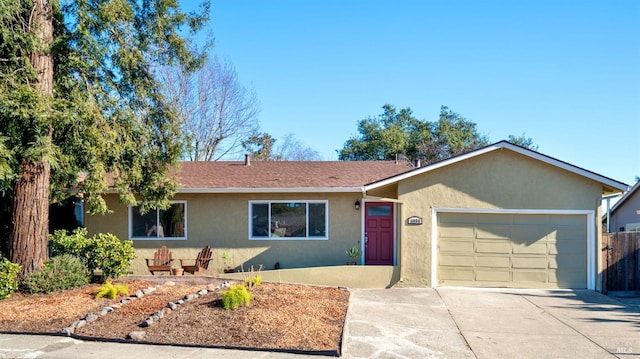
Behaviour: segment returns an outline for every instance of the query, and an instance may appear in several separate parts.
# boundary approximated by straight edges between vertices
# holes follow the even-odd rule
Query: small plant
[[[23,290],[29,293],[48,293],[65,289],[80,287],[89,283],[89,272],[83,262],[75,256],[65,254],[51,259],[46,263],[42,269],[29,273],[23,277],[20,286]]]
[[[241,284],[234,284],[226,291],[222,295],[222,303],[225,310],[231,310],[239,308],[240,306],[249,305],[252,299],[252,294],[245,285]]]
[[[263,267],[261,264],[258,269],[259,270],[254,270],[253,264],[250,268],[249,272],[244,273],[244,268],[242,265],[241,268],[243,273],[245,274],[244,279],[245,286],[250,290],[254,287],[256,287],[260,285],[262,281],[262,277],[261,277],[260,273]]]
[[[129,291],[128,286],[123,284],[115,284],[117,285],[112,284],[111,280],[107,280],[94,294],[96,299],[103,298],[101,297],[106,297],[110,299],[115,299],[117,295],[121,294],[128,295]]]
[[[360,249],[356,246],[354,246],[352,247],[346,251],[346,255],[355,260],[356,258],[360,257]]]
[[[19,264],[13,263],[6,258],[2,257],[0,260],[0,299],[9,298],[13,292],[15,292],[18,288],[19,283],[17,277],[19,272],[21,268]]]

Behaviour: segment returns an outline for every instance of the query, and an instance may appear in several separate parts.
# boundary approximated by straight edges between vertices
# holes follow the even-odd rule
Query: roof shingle
[[[220,161],[218,162],[181,162],[177,176],[180,189],[248,189],[267,188],[271,189],[280,188],[333,188],[360,187],[366,184],[397,175],[413,169],[405,162],[397,163],[393,161],[252,161],[247,166],[244,161]]]

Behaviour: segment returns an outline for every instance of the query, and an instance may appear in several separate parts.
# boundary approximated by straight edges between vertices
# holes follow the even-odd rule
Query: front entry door
[[[365,202],[365,265],[394,265],[394,235],[393,204],[382,202]]]

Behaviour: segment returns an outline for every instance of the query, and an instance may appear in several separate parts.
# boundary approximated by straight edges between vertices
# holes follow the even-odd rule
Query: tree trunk
[[[21,274],[25,274],[41,268],[48,258],[48,228],[50,184],[50,163],[45,159],[32,159],[26,158],[22,160],[14,188],[12,210],[12,224],[10,236],[10,260],[22,266]],[[50,53],[50,49],[53,39],[52,5],[50,0],[35,0],[30,18],[30,30],[36,35],[40,42],[36,50],[28,56],[31,64],[39,76],[33,86],[42,94],[41,101],[47,101],[53,94],[53,59]],[[52,137],[52,127],[51,125],[43,136],[49,136],[49,144]],[[37,139],[32,139],[35,144]]]
[[[47,161],[36,164],[26,160],[20,166],[19,177],[15,184],[12,211],[12,223],[10,255],[11,261],[22,266],[21,274],[25,274],[41,268],[48,257],[48,224],[50,167]]]

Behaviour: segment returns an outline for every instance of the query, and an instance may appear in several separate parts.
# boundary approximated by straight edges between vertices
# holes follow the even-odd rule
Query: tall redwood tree
[[[193,47],[190,37],[208,21],[208,2],[197,12],[186,14],[180,11],[177,1],[155,0],[65,0],[62,7],[58,0],[30,0],[0,2],[0,208],[10,211],[10,222],[6,248],[12,261],[22,265],[23,274],[40,268],[47,259],[48,211],[49,203],[69,196],[71,187],[84,199],[86,208],[93,213],[104,213],[107,209],[101,194],[107,187],[105,173],[110,172],[122,201],[131,204],[140,204],[143,210],[166,206],[177,185],[168,175],[169,168],[180,158],[182,147],[176,113],[158,90],[159,86],[153,75],[155,66],[179,64],[191,72],[203,64],[204,52]]]

